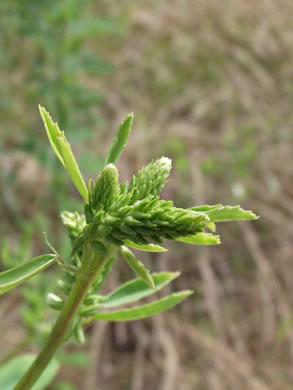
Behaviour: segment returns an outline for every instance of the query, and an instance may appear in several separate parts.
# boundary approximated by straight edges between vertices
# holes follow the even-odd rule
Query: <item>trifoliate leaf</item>
[[[88,202],[88,191],[78,165],[72,152],[70,144],[67,141],[64,134],[59,128],[57,123],[54,123],[51,117],[47,111],[43,107],[39,106],[40,114],[42,119],[52,148],[60,161],[66,169],[80,194],[86,203]]]
[[[180,237],[176,238],[176,241],[197,245],[216,245],[220,244],[220,237],[216,235],[214,235],[210,233],[197,233],[196,235],[190,236]]]
[[[39,273],[44,270],[55,262],[56,262],[56,255],[50,254],[39,256],[18,266],[8,270],[0,273],[0,294],[2,294],[9,290],[14,288],[19,285],[28,280]]]
[[[126,246],[121,246],[120,248],[120,252],[128,264],[133,270],[135,272],[153,289],[155,289],[154,281],[153,280],[151,276],[150,271],[146,269],[144,265],[136,257]]]
[[[178,272],[162,272],[160,273],[155,273],[151,275],[155,285],[155,291],[151,288],[140,278],[129,281],[122,285],[117,289],[104,298],[100,304],[100,308],[110,308],[119,306],[131,303],[151,295],[158,291],[164,287],[181,274]]]
[[[181,302],[194,292],[187,290],[178,293],[174,293],[168,296],[150,303],[136,307],[122,310],[104,313],[97,313],[91,318],[94,319],[109,321],[129,321],[136,320],[152,316],[153,315],[161,313],[170,309],[175,306]]]
[[[133,119],[133,112],[126,117],[126,118],[120,125],[118,130],[114,138],[111,146],[106,156],[105,161],[105,166],[111,163],[115,164],[126,145],[131,129],[131,127]]]
[[[124,243],[126,245],[132,248],[143,251],[152,252],[164,252],[168,251],[167,249],[162,247],[158,245],[150,244],[137,244],[129,240],[125,240]]]

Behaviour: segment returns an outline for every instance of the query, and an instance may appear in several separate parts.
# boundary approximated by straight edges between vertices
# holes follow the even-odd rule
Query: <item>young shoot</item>
[[[131,129],[133,114],[128,115],[125,121],[121,123],[105,159],[105,166],[96,178],[92,179],[86,184],[65,135],[44,108],[40,106],[40,112],[52,149],[66,170],[84,202],[84,214],[63,211],[61,218],[67,229],[72,247],[70,258],[63,259],[52,246],[48,244],[53,253],[37,257],[16,268],[0,273],[0,295],[24,282],[56,262],[61,268],[58,290],[50,293],[47,300],[49,306],[60,313],[45,344],[36,359],[15,385],[14,390],[31,390],[52,362],[56,352],[72,336],[82,343],[85,339],[84,326],[94,320],[109,321],[132,321],[148,317],[169,310],[191,295],[192,291],[188,290],[171,293],[160,299],[156,298],[151,302],[125,308],[127,304],[137,302],[146,297],[154,295],[179,276],[179,272],[169,272],[151,273],[132,251],[165,252],[164,240],[170,240],[197,245],[220,245],[220,237],[214,233],[217,223],[226,221],[253,220],[257,218],[253,212],[244,210],[238,206],[207,205],[192,207],[185,209],[176,207],[172,201],[160,199],[160,194],[169,176],[171,169],[171,160],[165,157],[152,161],[138,172],[129,182],[120,183],[118,170],[115,165],[127,142]],[[109,274],[117,259],[125,260],[137,277],[119,286],[108,295],[101,295],[100,290]]]

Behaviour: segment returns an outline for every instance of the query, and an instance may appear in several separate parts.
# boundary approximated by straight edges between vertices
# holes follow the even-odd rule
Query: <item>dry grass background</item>
[[[212,203],[223,201],[234,204],[240,201],[261,215],[260,222],[226,226],[221,229],[223,245],[219,248],[192,249],[183,253],[170,251],[169,259],[164,256],[160,259],[167,268],[182,269],[182,277],[177,284],[195,288],[197,296],[180,307],[176,314],[170,313],[146,323],[127,325],[131,336],[135,335],[135,365],[131,358],[127,370],[133,369],[130,388],[137,390],[149,387],[159,389],[234,389],[291,389],[293,384],[292,367],[293,338],[292,327],[292,232],[291,223],[293,206],[292,157],[293,136],[292,123],[292,23],[293,2],[288,1],[193,1],[145,2],[143,6],[130,1],[123,3],[130,7],[131,25],[129,33],[117,51],[116,62],[120,70],[104,88],[113,96],[108,108],[115,118],[122,112],[133,110],[138,117],[136,126],[145,129],[144,136],[132,139],[133,154],[128,153],[129,163],[123,161],[127,168],[133,170],[149,159],[149,154],[156,155],[164,151],[164,143],[172,138],[178,143],[183,142],[188,168],[182,178],[176,167],[165,195],[190,204]],[[209,175],[202,168],[211,156],[215,161],[215,172]],[[235,192],[240,182],[245,188],[245,199],[237,199]],[[246,150],[248,154],[244,159],[244,173],[238,159]],[[120,355],[113,361],[114,367],[121,359]],[[144,145],[146,139],[150,148],[146,151]]]
[[[293,109],[293,54],[292,1],[196,0],[144,1],[124,0],[120,2],[104,1],[96,7],[112,16],[122,15],[128,22],[127,35],[100,44],[99,50],[117,66],[118,71],[100,80],[97,85],[107,97],[101,112],[112,123],[105,141],[109,143],[118,122],[128,111],[134,111],[136,118],[132,137],[119,166],[123,179],[127,178],[151,158],[166,154],[174,158],[174,171],[164,193],[165,198],[172,198],[180,205],[212,203],[242,204],[262,217],[256,222],[221,226],[222,246],[214,248],[200,248],[171,245],[169,253],[152,258],[145,256],[146,263],[154,270],[182,270],[182,276],[175,284],[176,289],[189,287],[195,290],[195,295],[176,310],[149,320],[118,325],[99,323],[89,330],[91,340],[88,349],[93,365],[82,375],[75,378],[81,389],[121,389],[140,390],[149,388],[165,390],[291,390],[293,383],[293,283],[292,243],[293,189]],[[114,271],[108,287],[115,286],[125,271],[123,267]]]

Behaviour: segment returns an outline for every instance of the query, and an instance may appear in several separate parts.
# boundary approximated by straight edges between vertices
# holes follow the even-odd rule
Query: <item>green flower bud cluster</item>
[[[116,201],[118,201],[120,193],[119,178],[118,172],[116,168],[113,164],[109,164],[102,172],[99,177],[90,195],[89,204],[90,208],[96,211],[102,208],[107,212]]]
[[[172,201],[161,200],[158,196],[164,185],[170,173],[171,167],[171,161],[164,157],[152,162],[138,172],[129,183],[124,183],[120,185],[118,172],[114,164],[109,164],[103,169],[95,183],[89,185],[89,203],[85,205],[85,216],[76,213],[62,212],[62,221],[67,227],[73,246],[71,257],[72,265],[78,269],[82,258],[84,242],[89,241],[95,251],[101,253],[106,250],[107,242],[122,247],[127,240],[137,244],[148,244],[148,239],[160,244],[163,238],[172,240],[184,236],[190,236],[202,231],[210,221],[209,217],[203,212],[189,209],[176,208]],[[92,284],[77,315],[70,332],[79,340],[83,339],[81,323],[81,317],[91,315],[92,311],[96,312],[100,304],[99,290],[115,259],[113,257],[107,264],[100,275]],[[69,269],[64,269],[63,277],[58,281],[59,294],[49,294],[48,303],[50,307],[56,310],[62,310],[66,298],[69,294],[76,279],[76,274]],[[139,260],[135,259],[134,263],[135,271],[140,270],[145,276],[145,268],[139,264]]]
[[[139,171],[136,176],[133,177],[129,185],[128,192],[130,193],[134,193],[135,195],[131,201],[132,204],[134,201],[143,199],[150,195],[159,195],[165,184],[170,174],[172,164],[170,159],[165,157],[160,158],[160,159],[153,161]]]
[[[110,164],[101,173],[90,194],[90,201],[86,211],[88,225],[87,232],[92,239],[106,238],[108,241],[117,245],[123,245],[124,240],[130,240],[139,244],[147,244],[149,239],[160,244],[163,238],[173,240],[177,237],[193,235],[203,231],[209,219],[205,213],[174,207],[173,202],[159,199],[158,194],[164,186],[170,172],[171,166],[171,161],[165,157],[150,163],[133,177],[129,185],[125,183],[120,186],[118,172],[115,166]]]
[[[113,209],[108,213],[101,209],[94,215],[93,221],[89,228],[90,236],[97,238],[105,237],[109,241],[117,245],[122,245],[124,240],[130,240],[139,244],[147,244],[147,238],[158,243],[162,243],[162,238],[173,240],[180,236],[192,235],[202,231],[210,219],[203,213],[201,213],[174,207],[173,202],[161,200],[157,197],[149,196],[146,199],[136,201],[133,205],[125,205],[121,207],[114,205]]]
[[[84,215],[81,215],[77,212],[71,212],[65,211],[61,213],[61,218],[63,222],[63,223],[68,229],[69,237],[73,240],[82,233],[86,225],[86,220]]]

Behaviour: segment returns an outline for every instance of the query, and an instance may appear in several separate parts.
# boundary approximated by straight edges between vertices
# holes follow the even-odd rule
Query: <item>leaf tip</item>
[[[157,288],[151,275],[150,276],[149,285],[152,289],[152,290],[156,291],[157,289]]]
[[[169,273],[172,278],[173,279],[174,279],[180,276],[181,274],[181,272],[179,271],[173,271],[175,272],[171,272]]]
[[[177,293],[177,294],[181,296],[186,297],[190,296],[195,293],[194,292],[193,290],[183,290]]]
[[[40,114],[43,120],[45,120],[45,116],[47,115],[51,119],[49,112],[40,104],[39,103],[38,107]]]

